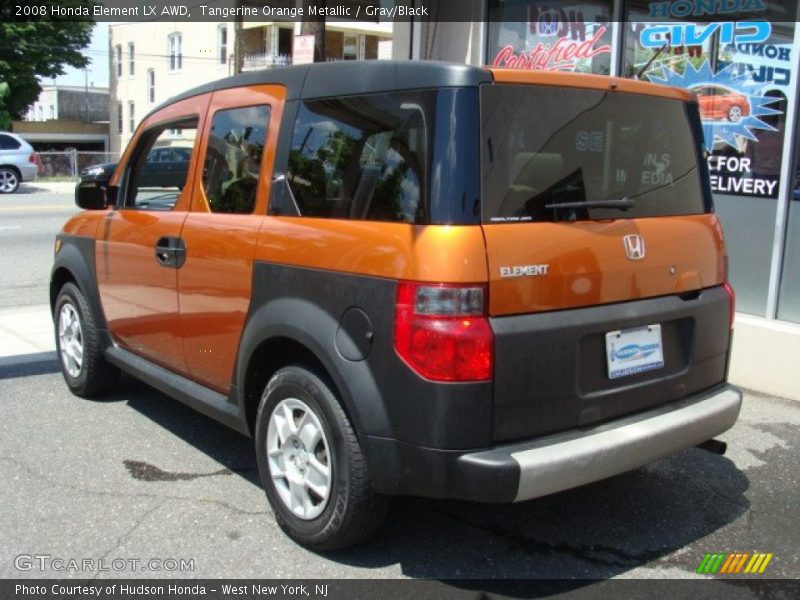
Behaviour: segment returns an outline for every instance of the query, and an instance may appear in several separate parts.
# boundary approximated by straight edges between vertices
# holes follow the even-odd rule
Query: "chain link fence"
[[[117,162],[120,158],[118,153],[105,152],[77,151],[73,149],[64,151],[49,151],[37,152],[39,163],[38,180],[55,179],[68,179],[77,180],[82,170],[89,166],[97,164]]]

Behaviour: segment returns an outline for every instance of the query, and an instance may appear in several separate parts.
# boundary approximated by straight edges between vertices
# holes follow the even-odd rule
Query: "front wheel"
[[[100,334],[87,301],[78,287],[71,283],[66,283],[59,292],[55,306],[55,314],[56,346],[63,376],[70,390],[76,395],[89,398],[101,395],[112,390],[119,379],[119,370],[105,361]]]
[[[316,550],[333,550],[352,546],[370,537],[382,523],[388,500],[372,490],[365,459],[354,431],[330,384],[313,371],[301,366],[289,366],[278,371],[270,380],[261,399],[256,426],[256,453],[261,481],[278,523],[284,532],[300,544]]]

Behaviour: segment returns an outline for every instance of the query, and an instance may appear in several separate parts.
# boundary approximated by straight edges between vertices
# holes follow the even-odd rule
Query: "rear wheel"
[[[92,313],[80,289],[72,283],[66,283],[59,292],[55,307],[56,346],[63,376],[70,390],[75,394],[82,397],[95,397],[111,391],[117,383],[120,370],[106,362],[103,353],[101,338]]]
[[[261,399],[256,426],[256,450],[261,481],[278,523],[283,530],[298,543],[317,550],[334,550],[354,545],[365,540],[378,529],[385,515],[387,499],[372,490],[365,459],[352,426],[328,383],[313,371],[301,366],[291,366],[279,370],[270,380]]]
[[[0,167],[0,193],[13,193],[19,188],[20,178],[18,174],[14,169],[7,167]]]

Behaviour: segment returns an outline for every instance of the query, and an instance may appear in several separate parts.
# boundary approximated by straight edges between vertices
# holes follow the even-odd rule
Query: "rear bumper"
[[[38,173],[38,166],[34,163],[25,163],[17,165],[20,171],[22,181],[27,182],[35,179]]]
[[[377,490],[385,493],[461,499],[486,502],[516,502],[543,496],[603,479],[647,464],[708,440],[730,428],[737,419],[741,404],[741,392],[733,386],[725,385],[669,405],[586,429],[562,433],[476,452],[447,451],[409,446],[391,440],[363,437]]]

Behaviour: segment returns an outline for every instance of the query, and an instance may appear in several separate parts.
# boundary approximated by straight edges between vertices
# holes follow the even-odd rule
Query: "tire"
[[[72,283],[67,283],[60,289],[55,306],[55,332],[57,353],[63,377],[71,392],[79,397],[90,398],[99,396],[111,391],[116,385],[120,374],[119,370],[105,361],[100,335],[92,312],[79,288]]]
[[[729,108],[727,116],[729,121],[735,123],[741,120],[743,115],[743,111],[741,107],[737,105],[734,105]]]
[[[20,182],[20,176],[15,170],[9,167],[0,167],[0,193],[14,193],[18,189]]]
[[[364,541],[377,531],[385,517],[388,499],[376,493],[372,488],[365,459],[352,426],[327,380],[306,367],[291,366],[280,369],[270,380],[262,396],[257,416],[255,441],[260,478],[278,524],[287,535],[300,544],[314,550],[327,551],[346,548]],[[325,488],[325,466],[328,474]]]

